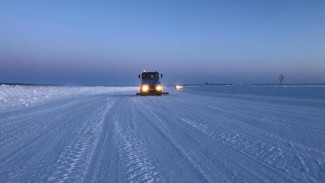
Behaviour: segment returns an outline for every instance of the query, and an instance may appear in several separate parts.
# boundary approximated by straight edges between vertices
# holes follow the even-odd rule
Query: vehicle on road
[[[179,90],[183,88],[184,87],[180,84],[176,84],[175,87],[175,89]]]
[[[163,90],[163,86],[161,84],[159,80],[163,77],[163,75],[156,71],[154,72],[147,72],[145,71],[138,75],[138,76],[141,81],[140,92],[135,94],[138,95],[144,96],[147,95],[158,95],[169,94],[168,92],[164,92]]]

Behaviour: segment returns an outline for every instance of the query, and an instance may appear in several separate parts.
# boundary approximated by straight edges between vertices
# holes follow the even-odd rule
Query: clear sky
[[[213,83],[278,83],[278,77],[282,72],[285,77],[284,83],[325,83],[325,0],[242,0],[234,1],[230,0],[218,1],[187,0],[181,1],[172,0],[86,1],[79,0],[75,1],[34,1],[0,0],[0,82],[54,83],[69,84],[104,85],[129,85],[140,84],[137,75],[144,70],[157,70],[164,74],[163,82],[171,84],[178,83],[202,83],[207,81]]]

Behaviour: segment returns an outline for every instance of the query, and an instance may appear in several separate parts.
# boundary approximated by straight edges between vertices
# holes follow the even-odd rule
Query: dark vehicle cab
[[[159,72],[154,71],[156,72],[144,72],[138,76],[141,80],[140,93],[137,93],[137,95],[157,95],[168,94],[167,92],[163,92],[163,87],[160,82],[159,79],[162,78],[162,74],[159,74]]]

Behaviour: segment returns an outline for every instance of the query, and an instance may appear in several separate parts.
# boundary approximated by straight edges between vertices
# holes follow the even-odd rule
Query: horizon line
[[[325,85],[325,83],[289,83],[285,84],[271,83],[182,83],[177,83],[177,84],[181,84],[184,86],[235,86],[242,85],[263,86],[272,85],[277,86],[296,85]],[[0,82],[0,85],[19,86],[126,86],[140,86],[138,85],[118,85],[114,84],[110,85],[97,85],[77,84],[56,84],[50,83],[46,84],[34,83],[25,83],[7,82]],[[176,84],[165,84],[165,86],[175,86]]]

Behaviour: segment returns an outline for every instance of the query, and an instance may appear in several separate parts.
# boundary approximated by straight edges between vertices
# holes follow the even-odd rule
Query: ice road
[[[317,86],[296,87],[292,86],[216,86],[186,87],[178,92],[170,87],[168,96],[134,96],[138,88],[72,87],[24,87],[0,86],[0,182],[204,182],[324,182],[325,175],[325,87]]]

